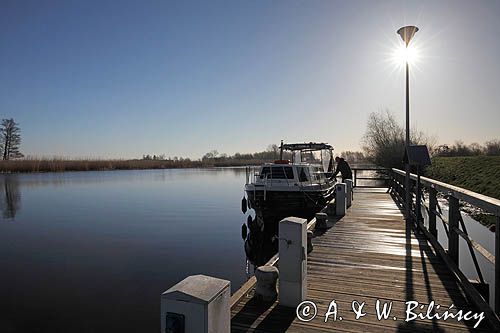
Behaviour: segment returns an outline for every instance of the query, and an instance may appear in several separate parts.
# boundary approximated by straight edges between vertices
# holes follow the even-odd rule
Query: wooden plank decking
[[[425,313],[427,306],[432,300],[442,307],[435,312],[442,314],[452,303],[457,308],[466,311],[478,312],[467,300],[460,286],[424,237],[412,233],[406,234],[403,216],[390,195],[384,189],[356,190],[353,204],[346,215],[335,223],[333,227],[321,234],[317,233],[313,240],[314,250],[308,257],[308,300],[315,302],[318,309],[318,317],[308,322],[302,322],[297,319],[295,309],[279,306],[277,302],[270,304],[265,304],[252,299],[253,291],[246,294],[232,307],[232,332],[388,332],[392,331],[409,332],[433,332],[488,331],[485,318],[480,328],[472,329],[477,320],[463,321],[459,322],[453,319],[443,320],[417,320],[405,322],[405,301],[417,301],[426,307],[420,311]],[[391,316],[386,320],[378,320],[375,314],[375,303],[378,298],[382,302],[393,302]],[[338,308],[338,314],[343,320],[333,321],[332,315],[325,324],[325,314],[332,299],[336,301]],[[364,311],[368,314],[356,321],[350,305],[356,300],[360,303],[365,302]]]

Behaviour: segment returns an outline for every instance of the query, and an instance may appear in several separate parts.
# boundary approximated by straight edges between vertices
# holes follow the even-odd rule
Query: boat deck
[[[231,308],[232,332],[274,333],[279,332],[464,332],[492,332],[486,328],[485,318],[478,329],[473,328],[477,320],[464,321],[435,319],[405,321],[405,301],[417,301],[425,308],[415,313],[425,313],[428,304],[433,301],[442,307],[435,312],[441,314],[452,304],[457,308],[466,311],[478,312],[467,300],[461,287],[423,235],[417,235],[412,232],[407,233],[402,213],[386,189],[356,190],[353,203],[346,215],[325,232],[316,234],[313,240],[314,250],[308,257],[308,299],[317,305],[318,315],[309,322],[298,321],[295,309],[283,307],[276,303],[262,303],[252,298],[253,288],[242,296]],[[377,299],[383,303],[392,301],[392,310],[388,319],[377,320],[375,306]],[[351,306],[353,301],[365,302],[364,310],[367,314],[357,320]],[[338,313],[336,322],[331,315],[325,323],[325,314],[332,299],[336,301]]]

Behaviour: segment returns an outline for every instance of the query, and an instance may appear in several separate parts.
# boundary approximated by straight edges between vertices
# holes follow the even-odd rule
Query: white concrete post
[[[345,180],[346,186],[346,207],[348,208],[352,205],[353,189],[353,181],[349,179],[347,179]]]
[[[174,333],[178,332],[193,333],[230,333],[230,283],[229,281],[202,275],[195,275],[188,277],[166,291],[161,296],[161,332]]]
[[[307,220],[294,217],[288,217],[279,222],[279,268],[280,272],[279,291],[279,302],[281,305],[295,308],[306,298],[307,292]]]
[[[341,216],[345,215],[346,209],[346,184],[344,183],[338,183],[334,186],[336,186],[336,195],[335,199],[336,205],[336,214],[337,216]]]

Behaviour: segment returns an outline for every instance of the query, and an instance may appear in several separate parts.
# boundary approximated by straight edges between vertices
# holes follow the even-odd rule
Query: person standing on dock
[[[335,160],[337,164],[336,169],[331,178],[334,179],[340,171],[342,178],[342,182],[345,182],[346,179],[352,179],[352,171],[349,165],[345,159],[337,156]]]

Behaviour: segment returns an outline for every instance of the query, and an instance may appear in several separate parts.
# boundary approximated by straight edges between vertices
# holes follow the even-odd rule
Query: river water
[[[189,275],[204,274],[230,280],[233,293],[247,280],[246,259],[240,226],[247,218],[240,212],[245,176],[245,168],[198,169],[80,172],[0,175],[0,332],[158,332],[160,324],[160,293]],[[494,234],[463,213],[469,235],[494,254]],[[477,277],[465,243],[461,241],[460,268],[471,278]],[[478,253],[478,259],[486,281],[494,282],[493,267]],[[448,245],[443,227],[438,223],[439,238],[445,249]],[[490,284],[491,303],[494,290]]]
[[[50,173],[42,174],[0,175],[0,332],[159,332],[160,294],[188,275],[204,274],[230,280],[233,292],[246,281],[246,260],[240,226],[246,220],[240,211],[245,175],[244,168],[202,169]]]

